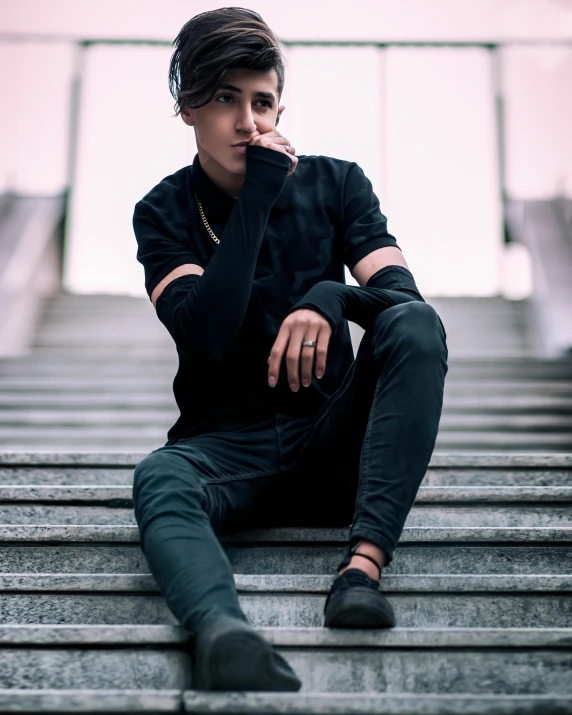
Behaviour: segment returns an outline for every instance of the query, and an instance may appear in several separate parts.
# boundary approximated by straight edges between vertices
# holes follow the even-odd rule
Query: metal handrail
[[[4,238],[8,251],[0,266],[0,356],[16,356],[26,354],[28,350],[44,297],[61,290],[61,232],[65,198],[61,195],[45,197],[26,197],[11,195],[10,208],[0,219],[0,239],[5,232]]]
[[[572,242],[570,238],[571,225],[566,223],[566,215],[555,199],[541,200],[506,200],[505,215],[512,239],[524,245],[530,253],[532,269],[533,289],[530,299],[532,331],[541,349],[547,357],[572,357]]]

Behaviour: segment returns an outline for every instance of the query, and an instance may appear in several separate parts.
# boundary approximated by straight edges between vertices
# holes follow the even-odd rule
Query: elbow
[[[186,343],[182,341],[176,341],[176,345],[180,354],[184,357],[186,361],[193,364],[202,369],[217,367],[222,361],[222,357],[215,351],[202,349],[198,345],[194,344],[190,346]]]
[[[172,335],[179,352],[187,361],[195,364],[203,368],[219,366],[223,362],[225,355],[225,351],[221,349],[207,336],[201,337],[198,330],[196,330],[185,320],[180,320],[180,316],[175,318]]]
[[[156,304],[157,315],[171,336],[177,348],[178,353],[189,362],[199,365],[203,369],[207,367],[220,365],[224,357],[224,350],[219,346],[220,340],[217,335],[213,335],[210,323],[201,316],[200,311],[190,305],[188,300],[177,300],[178,296],[170,294],[168,302],[163,299],[162,293]],[[170,284],[164,292],[169,290]]]

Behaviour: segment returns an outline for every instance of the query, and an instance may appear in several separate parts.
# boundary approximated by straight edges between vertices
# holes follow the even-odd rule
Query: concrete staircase
[[[139,546],[131,499],[133,467],[150,451],[166,442],[165,432],[178,415],[172,394],[177,352],[147,299],[62,294],[47,302],[30,355],[0,360],[0,712],[118,712],[411,714],[572,713],[572,359],[546,360],[537,355],[527,333],[526,302],[491,299],[429,299],[441,315],[448,334],[449,362],[443,418],[435,452],[391,566],[384,571],[381,584],[394,607],[399,625],[389,630],[323,629],[323,603],[348,539],[348,529],[273,529],[239,533],[223,538],[246,614],[271,643],[275,643],[304,681],[300,693],[207,693],[192,690],[193,638],[178,625],[157,588]]]

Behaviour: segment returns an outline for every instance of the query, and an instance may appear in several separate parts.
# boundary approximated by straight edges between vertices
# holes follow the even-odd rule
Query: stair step
[[[428,526],[430,527],[404,527],[400,542],[406,543],[425,542],[505,542],[510,543],[533,542],[558,542],[567,543],[572,541],[572,527],[488,527],[450,527]],[[29,542],[49,541],[54,542],[139,542],[138,526],[116,524],[110,525],[27,525],[0,525],[0,542],[14,541]],[[334,542],[347,545],[349,528],[326,528],[298,527],[290,528],[262,529],[222,536],[221,541],[227,543],[302,542]]]
[[[89,713],[104,712],[139,713],[182,712],[182,692],[178,689],[169,690],[137,689],[66,689],[9,688],[0,691],[0,711],[4,713],[57,713],[78,712]],[[552,702],[557,703],[556,698],[550,698]],[[256,707],[262,707],[264,703],[260,702]],[[527,697],[527,702],[533,700]],[[195,707],[194,703],[188,707]]]
[[[150,392],[161,390],[172,390],[172,382],[177,365],[162,371],[157,369],[146,370],[135,367],[127,374],[104,373],[100,371],[92,370],[80,363],[72,371],[63,366],[60,370],[46,371],[37,371],[30,368],[26,371],[5,370],[0,361],[0,390],[4,391],[29,393],[36,390],[40,392],[81,390],[85,392],[101,390],[128,392],[132,390],[142,390]],[[530,385],[522,380],[515,382],[515,376],[508,378],[498,378],[495,382],[508,385],[515,394],[520,394],[519,385],[525,393]],[[455,387],[455,381],[461,380],[460,376],[450,378],[448,373],[445,385],[445,395],[449,392],[450,386]],[[564,381],[551,379],[542,381],[554,390]],[[492,375],[486,380],[484,378],[478,379],[491,389]],[[570,381],[568,381],[560,388],[570,394]],[[532,385],[540,389],[537,379]],[[464,379],[464,383],[465,389],[471,389]]]
[[[415,504],[436,503],[457,503],[462,504],[478,502],[503,503],[572,502],[572,486],[421,486],[416,495]],[[21,502],[75,502],[78,507],[86,504],[116,502],[117,506],[132,507],[132,486],[114,485],[27,485],[0,485],[0,503]]]
[[[2,667],[0,671],[0,689],[25,689],[32,685],[37,689],[153,689],[169,691],[192,687],[192,667],[191,656],[182,636],[169,638],[166,634],[150,634],[146,640],[141,632],[139,637],[132,638],[125,632],[117,632],[113,637],[84,633],[87,627],[77,628],[77,634],[49,633],[26,636],[23,632],[9,636],[4,632],[4,627],[0,627],[0,652],[2,659]],[[137,628],[164,628],[159,626]]]
[[[22,371],[29,367],[29,373],[34,374],[36,369],[52,370],[56,374],[79,368],[87,372],[98,369],[125,370],[132,364],[134,368],[159,373],[176,369],[178,362],[176,348],[167,334],[165,342],[155,346],[143,347],[134,344],[123,348],[118,348],[101,343],[81,349],[81,346],[61,348],[57,347],[36,347],[30,352],[21,356],[0,358],[0,375],[3,367],[10,369],[17,364]],[[476,375],[502,377],[512,380],[521,377],[553,380],[570,378],[572,374],[572,357],[549,358],[537,355],[524,355],[520,352],[510,354],[493,356],[450,354],[448,361],[449,369],[446,380],[462,376],[474,378]]]
[[[531,544],[506,542],[502,544],[439,543],[431,544],[400,543],[395,552],[393,562],[384,569],[384,574],[407,574],[436,575],[440,574],[557,575],[572,573],[572,544],[557,545],[544,541]],[[0,545],[0,572],[15,572],[94,573],[149,574],[149,566],[137,542],[133,544],[92,542],[93,545],[63,541],[54,546],[48,542],[25,542],[7,541]],[[261,543],[254,546],[222,543],[235,573],[250,574],[333,574],[345,551],[345,545],[337,542],[323,544],[317,542],[303,545]]]
[[[454,397],[469,397],[475,394],[493,396],[503,395],[507,396],[518,395],[531,397],[536,395],[545,396],[557,396],[570,398],[572,394],[572,385],[569,381],[534,380],[529,381],[501,379],[495,380],[480,378],[470,381],[447,377],[444,394],[447,399]],[[130,371],[129,376],[138,376],[138,382],[143,385],[143,390],[147,390],[155,379],[150,371],[143,371],[138,375],[135,368]],[[87,374],[85,368],[78,368],[80,374],[85,377],[86,387],[93,384],[90,380],[92,373]],[[97,376],[103,386],[109,386],[112,381],[105,373]],[[121,374],[113,375],[113,379],[122,380],[117,389],[124,390],[125,384]],[[168,382],[168,390],[172,389],[172,379],[177,369],[172,372],[168,371],[167,376],[171,378]],[[6,381],[11,382],[13,378],[10,374],[3,376]],[[21,414],[34,413],[34,409],[28,410],[22,409]],[[162,374],[161,381],[156,387],[160,388],[162,383],[167,382]],[[50,374],[46,374],[45,379],[48,384],[51,379]],[[38,376],[39,371],[33,373]],[[35,410],[41,414],[42,410]],[[55,409],[58,403],[54,402]],[[0,375],[3,373],[0,367]],[[66,369],[68,373],[73,371]]]
[[[398,626],[406,628],[466,628],[470,627],[509,628],[567,628],[572,621],[572,575],[498,576],[475,575],[471,577],[443,575],[427,576],[382,576],[381,585],[395,610]],[[141,625],[156,624],[179,625],[151,576],[139,574],[0,574],[0,624],[104,624]],[[334,575],[234,575],[240,603],[251,624],[257,627],[323,627],[324,603]]]
[[[176,347],[165,330],[165,335],[158,335],[142,341],[135,341],[118,344],[104,342],[87,345],[73,343],[67,344],[52,344],[37,340],[24,357],[32,356],[37,359],[67,359],[74,358],[78,360],[97,359],[104,361],[113,359],[154,360],[158,359],[171,360],[176,356]],[[547,361],[538,349],[513,344],[502,347],[488,344],[485,349],[481,348],[473,341],[470,347],[459,345],[448,353],[450,360],[461,361],[474,361],[481,358],[487,362],[526,361]]]
[[[38,390],[37,392],[6,390],[0,392],[0,404],[8,413],[3,415],[3,421],[53,420],[58,417],[70,424],[76,415],[81,422],[108,417],[113,420],[113,413],[118,409],[128,416],[128,410],[135,413],[132,418],[137,422],[153,422],[149,415],[137,415],[137,408],[149,409],[156,408],[159,414],[151,416],[156,419],[170,420],[179,414],[170,388],[152,390],[147,385],[127,391],[123,387],[116,390],[103,386],[98,390],[90,388],[64,391],[52,390]],[[571,415],[572,391],[553,388],[533,390],[512,390],[506,387],[480,389],[475,385],[473,392],[460,388],[453,387],[445,390],[443,402],[443,415],[458,413],[543,414],[556,414]]]
[[[38,407],[64,414],[68,408],[81,408],[85,416],[96,409],[109,411],[135,409],[161,410],[161,419],[169,420],[177,414],[173,395],[167,389],[154,392],[147,389],[127,391],[115,390],[93,390],[61,392],[54,390],[32,392],[4,391],[0,392],[0,406],[8,410],[21,410],[24,406]],[[520,414],[524,412],[531,413],[546,412],[554,414],[570,414],[572,410],[572,398],[568,395],[528,395],[524,394],[502,395],[489,395],[449,396],[446,392],[442,409],[444,414],[459,412],[492,412]]]
[[[60,439],[43,436],[43,431],[25,429],[19,436],[4,437],[0,432],[0,449],[18,450],[22,452],[39,449],[47,452],[60,451],[92,452],[95,448],[104,453],[110,451],[115,453],[122,448],[128,454],[147,448],[156,449],[164,445],[166,440],[167,426],[162,430],[158,430],[152,435],[144,436],[147,430],[133,428],[132,434],[118,435],[116,430],[110,435],[93,436],[87,433],[80,433],[70,437],[69,433],[63,433]],[[572,434],[558,434],[550,435],[534,432],[514,433],[506,432],[501,434],[469,431],[458,432],[444,431],[439,433],[436,442],[436,449],[444,452],[465,451],[488,453],[492,451],[503,450],[508,453],[515,452],[524,452],[567,453],[572,451]]]
[[[539,453],[507,454],[501,451],[484,454],[466,453],[450,453],[434,451],[431,457],[429,467],[452,468],[478,468],[482,469],[501,468],[541,468],[545,469],[560,468],[572,469],[572,452],[563,454]],[[149,451],[125,452],[61,452],[57,451],[41,452],[35,451],[19,452],[0,450],[0,465],[10,465],[16,467],[27,465],[56,465],[76,468],[81,465],[96,467],[128,467],[135,468],[140,461],[150,453]]]
[[[0,385],[3,406],[18,409],[28,405],[36,407],[52,407],[60,411],[62,407],[82,405],[82,412],[98,405],[111,409],[120,404],[147,405],[160,404],[166,409],[175,404],[172,389],[173,376],[155,385],[145,379],[128,388],[122,379],[116,386],[110,381],[104,380],[99,384],[89,380],[78,380],[76,385],[40,379],[37,387],[31,386],[26,378],[22,380],[23,384],[19,387],[13,378],[8,378],[5,385]],[[549,410],[570,413],[572,409],[572,397],[569,392],[565,394],[528,394],[515,391],[509,395],[489,394],[480,394],[476,386],[474,392],[467,395],[450,394],[445,390],[442,410],[455,411],[491,410],[495,411],[526,410]]]
[[[176,371],[178,364],[177,353],[174,344],[170,350],[142,353],[137,356],[121,354],[126,360],[118,360],[119,354],[114,348],[106,354],[104,345],[99,351],[95,348],[88,350],[71,349],[59,355],[55,352],[36,349],[31,353],[15,357],[0,356],[0,375],[52,375],[58,377],[64,374],[74,375],[88,374],[127,375],[136,374],[163,375]],[[567,357],[559,358],[517,358],[457,357],[449,355],[448,369],[446,382],[476,378],[484,380],[537,380],[548,383],[558,380],[569,380],[572,373],[572,359]]]
[[[392,693],[481,693],[485,682],[488,694],[570,694],[572,690],[569,673],[572,669],[572,629],[526,628],[450,628],[336,629],[314,628],[259,628],[260,632],[289,662],[303,681],[303,690],[322,692],[383,692],[390,689]],[[0,688],[24,688],[33,681],[35,688],[148,688],[167,689],[192,687],[191,663],[192,636],[179,626],[104,626],[0,625],[0,642],[2,646],[2,668],[0,672]]]
[[[393,575],[384,570],[381,583],[383,593],[436,592],[442,593],[457,592],[467,593],[504,592],[572,592],[572,574],[441,574],[415,574]],[[130,591],[160,593],[157,583],[151,573],[11,573],[1,572],[0,577],[0,592],[16,591],[91,592],[107,591],[122,592]],[[327,594],[335,574],[235,574],[234,578],[237,589],[242,592],[285,593],[316,593]]]
[[[420,491],[428,487],[516,487],[529,488],[550,487],[572,487],[572,469],[543,469],[534,467],[517,469],[499,468],[443,468],[430,466],[424,478]],[[2,490],[16,484],[19,488],[29,487],[33,488],[40,487],[73,488],[77,486],[85,487],[94,486],[100,490],[106,487],[132,489],[134,468],[127,469],[102,467],[82,468],[41,466],[19,467],[2,467],[0,461],[0,483]]]
[[[290,713],[294,715],[414,715],[439,715],[458,713],[466,715],[559,715],[572,713],[572,695],[500,695],[437,694],[423,693],[418,695],[386,693],[380,694],[370,692],[356,693],[333,692],[323,693],[302,691],[298,693],[272,692],[236,692],[238,693],[140,689],[60,689],[0,689],[0,707],[3,712],[35,713],[96,712],[129,712],[134,713],[183,712],[196,713],[215,713],[230,715],[268,715],[272,713]]]
[[[497,528],[500,523],[506,528],[566,527],[572,532],[572,513],[569,496],[552,503],[548,500],[538,503],[524,499],[518,499],[514,502],[506,496],[496,503],[490,494],[489,503],[478,504],[478,496],[473,502],[469,496],[463,500],[459,498],[451,500],[451,506],[445,505],[446,499],[414,503],[405,521],[405,529],[448,528]],[[137,525],[131,500],[119,499],[113,506],[58,503],[39,504],[35,502],[19,503],[0,503],[0,531],[11,525],[15,526],[22,525],[116,525],[120,526]]]
[[[267,715],[271,713],[288,713],[292,715],[389,715],[440,715],[461,713],[467,715],[561,715],[572,713],[572,697],[564,694],[545,695],[457,694],[436,694],[425,691],[418,695],[391,693],[378,694],[369,692],[359,693],[336,692],[324,693],[309,692],[289,693],[225,693],[186,691],[184,695],[185,712],[196,713],[216,713],[230,715]],[[20,691],[24,700],[26,691]]]
[[[72,437],[87,434],[91,434],[128,437],[141,433],[152,438],[166,435],[168,429],[177,417],[174,413],[170,415],[160,415],[142,414],[136,411],[125,413],[104,410],[79,412],[70,412],[57,410],[29,411],[6,410],[0,414],[0,437],[4,439],[26,437],[33,429],[35,439],[40,431],[43,436],[54,435],[57,439],[67,432]],[[477,430],[481,431],[492,430],[505,433],[524,430],[540,435],[547,432],[572,434],[572,410],[570,414],[503,414],[443,412],[440,421],[439,432]]]
[[[404,543],[400,542],[391,564],[384,569],[384,575],[500,575],[559,575],[572,573],[572,543],[556,545],[549,542],[497,544],[493,543]],[[48,542],[32,542],[7,541],[0,544],[0,573],[50,573],[61,574],[72,573],[149,575],[149,566],[138,544],[94,542],[90,543],[66,542],[52,544]],[[333,574],[345,551],[345,544],[318,542],[299,545],[286,543],[230,544],[223,541],[223,547],[236,574]]]
[[[569,649],[572,642],[572,628],[479,628],[475,627],[457,628],[413,628],[363,629],[256,627],[271,645],[287,648],[387,648],[422,648],[426,649],[455,648],[487,648],[519,649],[526,648]],[[65,645],[116,645],[120,646],[182,644],[192,644],[193,636],[179,625],[111,625],[1,624],[0,629],[0,643],[5,654],[7,645],[48,645],[54,647]],[[568,662],[572,663],[572,651],[561,653]]]
[[[527,450],[535,452],[544,451],[548,452],[553,451],[570,452],[572,448],[572,433],[566,434],[546,434],[533,432],[505,433],[464,431],[458,432],[444,430],[437,435],[436,448],[443,451],[452,451],[456,449],[464,451],[471,450],[479,450],[486,452],[499,449],[520,451]]]

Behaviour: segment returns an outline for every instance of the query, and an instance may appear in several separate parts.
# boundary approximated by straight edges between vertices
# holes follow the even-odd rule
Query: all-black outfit
[[[361,258],[379,247],[398,246],[367,177],[357,163],[319,155],[299,155],[296,171],[289,177],[290,156],[261,146],[246,147],[246,177],[237,200],[230,197],[209,180],[196,155],[192,164],[164,178],[134,206],[133,225],[148,296],[164,277],[180,264],[195,263],[206,269],[203,275],[184,275],[167,284],[156,303],[157,315],[175,341],[180,363],[173,385],[180,416],[168,432],[166,444],[147,455],[134,469],[133,498],[142,549],[171,610],[185,628],[192,632],[222,612],[246,619],[238,601],[231,566],[217,536],[235,530],[275,526],[350,526],[350,544],[365,538],[384,550],[389,564],[434,449],[440,419],[448,355],[445,329],[435,310],[420,296],[410,271],[398,265],[377,270],[364,287],[345,285],[344,263],[351,270]],[[277,386],[269,387],[267,360],[285,316],[302,306],[321,313],[332,327],[324,376],[292,392],[283,359]],[[356,322],[365,329],[355,361],[347,320]],[[219,243],[213,241],[202,221],[195,194]]]

